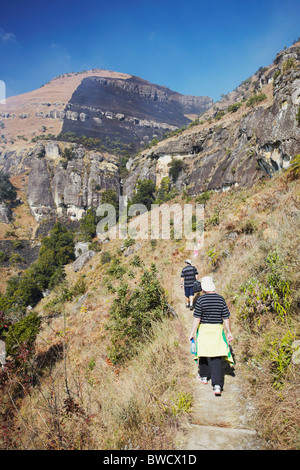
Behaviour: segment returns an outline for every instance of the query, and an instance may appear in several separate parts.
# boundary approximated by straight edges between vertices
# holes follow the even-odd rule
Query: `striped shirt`
[[[188,265],[183,268],[181,273],[181,277],[184,278],[184,286],[187,287],[192,287],[196,279],[196,276],[198,273],[197,269],[194,266]]]
[[[229,319],[230,313],[226,303],[224,299],[221,295],[214,293],[206,293],[198,297],[195,307],[194,312],[194,317],[199,318],[201,323],[219,324],[223,324],[223,319]]]

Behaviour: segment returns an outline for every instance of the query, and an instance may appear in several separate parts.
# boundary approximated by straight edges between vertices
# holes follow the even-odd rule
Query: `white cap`
[[[203,277],[201,280],[201,286],[203,291],[210,292],[215,291],[215,285],[213,281],[212,277],[206,276],[208,277]]]
[[[192,264],[192,261],[190,259],[186,259],[185,262],[185,263]]]

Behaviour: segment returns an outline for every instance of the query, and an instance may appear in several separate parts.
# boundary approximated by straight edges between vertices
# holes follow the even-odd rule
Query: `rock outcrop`
[[[300,92],[299,43],[286,50],[279,54],[272,65],[264,69],[260,70],[230,95],[223,99],[201,116],[201,122],[176,136],[163,141],[141,154],[130,162],[130,173],[124,184],[124,191],[130,198],[133,194],[138,179],[152,179],[158,187],[162,178],[169,175],[169,165],[172,158],[184,160],[185,168],[176,183],[178,189],[187,188],[190,195],[196,195],[206,190],[227,190],[234,185],[251,185],[256,180],[266,175],[271,176],[278,170],[288,167],[290,161],[300,150],[300,128],[296,117],[300,102]]]
[[[125,79],[120,79],[93,77],[88,77],[83,80],[73,94],[65,109],[65,114],[62,135],[71,132],[76,134],[101,139],[108,148],[122,147],[126,146],[129,153],[133,153],[142,146],[158,137],[162,137],[166,132],[175,130],[191,122],[189,115],[198,115],[205,111],[214,103],[210,97],[198,97],[181,95],[164,87],[152,84],[137,77],[130,77]]]
[[[104,155],[99,152],[84,149],[81,145],[60,143],[52,141],[43,141],[38,143],[29,152],[10,152],[8,156],[5,152],[0,157],[0,161],[7,172],[16,174],[29,173],[27,188],[27,200],[32,214],[37,221],[51,217],[69,218],[71,220],[79,220],[91,206],[96,208],[100,203],[102,194],[106,189],[112,189],[119,195],[121,190],[117,156],[111,155]],[[66,149],[70,151],[67,159],[64,153]]]
[[[0,223],[2,223],[9,224],[11,220],[11,215],[12,215],[11,211],[6,205],[2,204],[0,204]]]
[[[62,111],[60,102],[55,102],[57,113],[53,107],[53,103],[43,102],[43,113],[49,113],[50,118],[63,120],[62,139],[64,134],[75,136],[85,135],[84,141],[94,145],[94,138],[98,137],[97,150],[89,150],[82,145],[49,138],[27,143],[24,147],[4,149],[0,154],[0,170],[13,175],[28,173],[27,202],[37,222],[50,217],[59,217],[73,221],[79,221],[89,207],[97,207],[101,202],[103,190],[112,189],[119,195],[133,196],[138,180],[151,179],[158,188],[164,177],[170,176],[170,165],[173,159],[183,160],[182,170],[173,183],[178,191],[185,189],[189,195],[196,195],[206,190],[227,190],[236,185],[250,186],[258,179],[271,176],[278,170],[288,167],[291,159],[300,152],[299,123],[300,89],[299,42],[279,54],[271,65],[258,71],[235,90],[213,105],[209,98],[185,96],[129,75],[89,76],[78,82],[74,92]],[[134,151],[142,142],[146,143],[155,136],[159,140],[166,131],[177,129],[184,124],[185,129],[134,156]],[[112,152],[107,152],[107,148],[117,146],[120,151],[127,150],[131,155],[126,164],[127,175],[120,177],[119,160]],[[198,115],[206,109],[204,113],[191,123],[191,115]],[[101,146],[101,139],[105,134],[105,145]],[[4,114],[9,119],[13,119],[11,115]],[[26,115],[24,121],[31,118]]]
[[[76,261],[73,262],[72,266],[75,272],[76,272],[82,269],[87,262],[96,254],[93,250],[89,250],[77,258]]]

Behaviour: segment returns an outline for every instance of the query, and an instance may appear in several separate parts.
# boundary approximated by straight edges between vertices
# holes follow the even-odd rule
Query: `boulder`
[[[6,349],[5,342],[1,340],[0,341],[0,363],[2,367],[3,368],[6,363]]]
[[[8,224],[10,223],[11,215],[11,211],[8,207],[3,204],[0,204],[0,222],[3,223]]]
[[[75,272],[76,272],[82,269],[89,260],[97,253],[93,252],[95,251],[89,250],[76,259],[76,260],[72,265],[73,268]]]
[[[75,254],[76,258],[78,258],[83,254],[87,253],[89,251],[88,249],[89,243],[87,242],[77,242],[75,246]]]

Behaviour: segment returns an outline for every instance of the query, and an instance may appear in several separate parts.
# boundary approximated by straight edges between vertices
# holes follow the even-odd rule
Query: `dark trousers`
[[[222,390],[224,385],[223,361],[223,357],[222,356],[218,357],[199,357],[199,375],[202,377],[206,377],[212,380],[212,385],[220,385]]]

